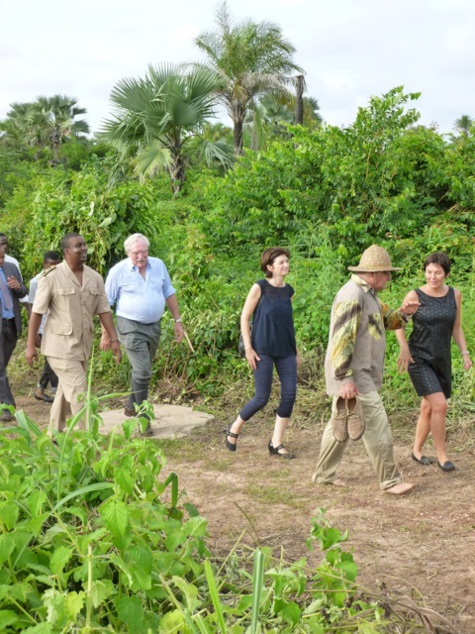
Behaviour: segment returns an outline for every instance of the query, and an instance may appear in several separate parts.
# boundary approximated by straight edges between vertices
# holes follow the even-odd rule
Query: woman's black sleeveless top
[[[256,281],[261,289],[261,297],[255,310],[253,318],[252,345],[257,354],[264,354],[277,357],[288,357],[296,354],[296,343],[291,299],[294,294],[294,289],[288,283],[283,287],[274,287],[266,279]]]

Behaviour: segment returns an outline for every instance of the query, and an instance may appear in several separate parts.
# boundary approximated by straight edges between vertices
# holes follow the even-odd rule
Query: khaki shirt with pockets
[[[82,287],[67,263],[63,261],[52,269],[46,271],[39,281],[32,310],[35,313],[44,314],[49,313],[42,339],[41,352],[46,356],[61,358],[67,358],[84,361],[89,358],[92,346],[93,322],[94,315],[111,312],[110,306],[105,291],[103,279],[97,272],[84,264],[83,271],[83,282]]]

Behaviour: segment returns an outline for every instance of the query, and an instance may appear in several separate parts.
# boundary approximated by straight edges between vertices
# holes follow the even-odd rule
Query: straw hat
[[[349,266],[348,268],[350,271],[366,273],[389,271],[398,271],[402,269],[393,267],[391,261],[389,254],[386,249],[383,248],[376,245],[373,245],[365,250],[362,255],[358,266]]]

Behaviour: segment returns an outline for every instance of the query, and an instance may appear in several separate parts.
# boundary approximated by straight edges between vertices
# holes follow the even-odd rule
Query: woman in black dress
[[[421,410],[417,425],[412,457],[419,464],[430,465],[434,460],[423,454],[423,445],[431,432],[437,455],[438,466],[444,471],[452,471],[456,468],[446,455],[446,422],[447,400],[451,394],[451,338],[453,337],[462,354],[464,370],[470,370],[472,364],[461,324],[461,292],[445,283],[450,271],[450,260],[445,253],[437,252],[427,257],[424,263],[426,284],[418,289],[409,292],[405,301],[420,300],[420,307],[413,316],[413,329],[407,343],[404,328],[395,332],[400,346],[398,365],[400,371],[407,370],[418,395],[422,397]]]
[[[229,451],[236,451],[238,437],[245,422],[265,406],[268,401],[271,392],[273,369],[275,365],[281,384],[281,398],[277,413],[273,435],[268,444],[268,450],[271,455],[286,459],[295,458],[283,445],[283,436],[289,423],[296,397],[298,357],[293,320],[292,308],[293,288],[284,281],[288,274],[290,253],[287,249],[276,247],[265,250],[261,258],[261,269],[265,275],[265,279],[260,280],[252,286],[245,302],[241,316],[241,330],[247,362],[254,372],[255,386],[255,395],[242,409],[237,418],[225,431],[225,444]],[[253,328],[251,334],[250,321],[253,316]]]

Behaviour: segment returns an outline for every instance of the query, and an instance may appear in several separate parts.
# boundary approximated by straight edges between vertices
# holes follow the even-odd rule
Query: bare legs
[[[243,425],[244,425],[245,422],[239,415],[233,423],[232,423],[228,429],[228,431],[233,433],[236,434],[240,434]],[[234,445],[238,444],[237,443],[237,438],[234,438],[228,435],[227,438],[228,442]]]
[[[443,464],[448,460],[446,452],[446,423],[447,401],[442,391],[422,397],[420,416],[417,423],[413,451],[415,456],[420,459],[422,455],[423,446],[430,432],[431,433],[434,443],[439,463]]]
[[[285,431],[287,427],[290,422],[290,418],[282,418],[278,415],[276,415],[276,418],[273,435],[271,441],[274,448],[279,447],[283,442],[283,438]],[[285,455],[289,453],[285,447],[279,450],[279,454]]]
[[[279,447],[283,442],[283,437],[287,427],[290,422],[290,418],[282,418],[276,414],[276,418],[272,440],[273,447]],[[229,428],[229,431],[235,434],[240,434],[242,428],[245,422],[239,415]],[[237,444],[237,439],[227,436],[228,441],[232,444]],[[284,447],[279,453],[283,454],[288,453]]]

